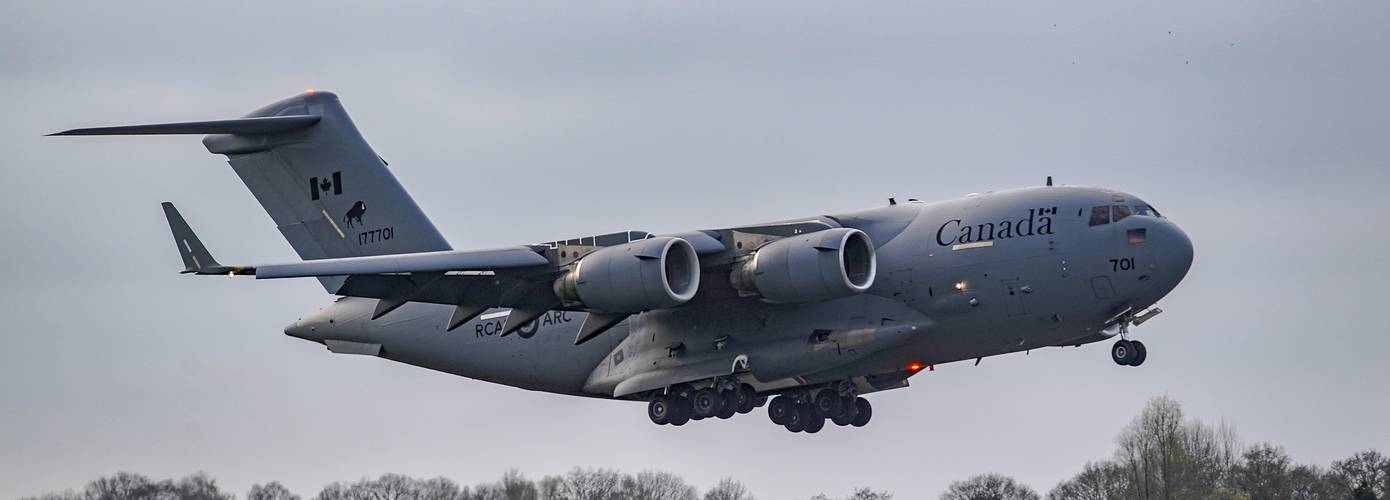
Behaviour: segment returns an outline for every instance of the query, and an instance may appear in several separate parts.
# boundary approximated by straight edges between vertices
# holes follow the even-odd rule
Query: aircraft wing
[[[256,279],[266,279],[353,275],[398,274],[467,271],[491,271],[550,265],[550,261],[526,245],[493,249],[429,252],[419,253],[315,260],[281,264],[260,265],[253,268]]]

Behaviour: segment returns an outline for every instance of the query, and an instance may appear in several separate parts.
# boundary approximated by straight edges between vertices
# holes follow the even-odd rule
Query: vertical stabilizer
[[[309,126],[282,132],[208,135],[203,141],[209,152],[227,155],[231,166],[259,202],[300,257],[306,260],[448,250],[449,245],[357,130],[335,94],[319,91],[295,96],[257,110],[244,118],[287,116],[317,116],[319,121]],[[341,286],[343,277],[319,278],[331,293]]]

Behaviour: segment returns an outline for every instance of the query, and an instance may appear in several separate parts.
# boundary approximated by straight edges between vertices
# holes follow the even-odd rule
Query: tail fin
[[[334,93],[315,90],[277,102],[235,120],[73,130],[61,135],[85,135],[209,133],[202,141],[210,152],[227,156],[230,164],[301,258],[307,260],[449,250],[450,246],[359,133]],[[342,285],[343,277],[319,278],[332,293]]]

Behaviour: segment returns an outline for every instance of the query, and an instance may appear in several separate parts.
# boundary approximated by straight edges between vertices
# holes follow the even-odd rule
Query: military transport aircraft
[[[333,353],[369,355],[499,384],[570,395],[646,402],[651,422],[678,426],[710,417],[725,419],[766,405],[772,421],[794,432],[819,432],[828,420],[840,426],[864,426],[873,412],[864,394],[904,387],[916,372],[941,364],[1054,346],[1079,346],[1120,336],[1110,351],[1115,364],[1138,367],[1146,358],[1145,344],[1129,339],[1129,330],[1162,312],[1154,305],[1184,279],[1194,255],[1190,239],[1140,197],[1114,190],[1052,185],[991,192],[935,203],[907,200],[856,212],[815,215],[791,220],[661,235],[630,231],[491,249],[453,250],[360,135],[335,94],[314,90],[261,108],[239,119],[67,130],[54,135],[201,134],[209,152],[223,154],[303,261],[255,266],[226,265],[216,261],[171,203],[163,204],[186,274],[318,279],[335,301],[286,327],[285,334],[323,344]]]

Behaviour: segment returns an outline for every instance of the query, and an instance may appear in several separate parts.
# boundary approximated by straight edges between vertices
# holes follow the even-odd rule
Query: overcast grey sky
[[[1390,450],[1385,294],[1390,133],[1390,3],[1376,1],[1097,2],[705,2],[409,3],[388,7],[241,2],[0,2],[0,159],[4,279],[0,297],[0,498],[61,489],[122,469],[168,478],[204,469],[236,492],[273,478],[308,496],[329,481],[393,471],[476,483],[515,466],[534,477],[580,465],[677,471],[702,487],[734,475],[765,500],[846,493],[853,484],[893,490],[906,499],[938,494],[953,479],[988,471],[1012,474],[1042,491],[1111,451],[1114,436],[1152,395],[1169,394],[1201,419],[1231,421],[1246,439],[1279,442],[1300,460],[1326,462],[1368,447]],[[888,196],[944,199],[972,192],[1057,181],[1127,190],[1148,199],[1190,232],[1197,257],[1187,281],[1161,304],[1167,313],[1135,331],[1151,351],[1143,369],[1116,368],[1104,343],[939,367],[905,389],[876,395],[873,426],[804,436],[772,426],[762,414],[677,428],[651,426],[641,405],[532,393],[374,359],[330,355],[320,346],[282,335],[283,326],[330,299],[313,280],[264,282],[184,277],[157,203],[173,200],[222,262],[284,261],[297,258],[222,158],[207,154],[196,137],[40,138],[41,134],[79,126],[234,117],[312,86],[337,92],[361,130],[456,248],[487,247],[630,229],[664,232],[762,221],[881,205]]]

